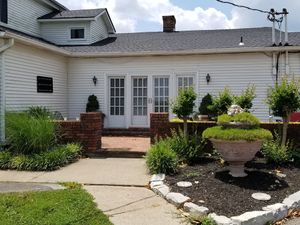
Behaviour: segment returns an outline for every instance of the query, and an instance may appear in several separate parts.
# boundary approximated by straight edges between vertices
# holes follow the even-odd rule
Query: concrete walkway
[[[164,200],[154,194],[151,190],[147,189],[147,185],[150,177],[147,173],[144,159],[135,159],[113,158],[102,159],[83,159],[76,163],[70,165],[57,171],[49,172],[31,172],[9,171],[0,171],[0,182],[8,182],[45,183],[67,182],[72,181],[81,183],[88,192],[94,196],[96,202],[101,210],[110,217],[110,220],[116,225],[177,225],[182,224],[182,219],[179,218],[179,214],[175,207],[169,204]]]

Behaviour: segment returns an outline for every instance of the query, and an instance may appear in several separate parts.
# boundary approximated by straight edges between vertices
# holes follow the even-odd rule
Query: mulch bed
[[[205,206],[212,212],[229,217],[239,215],[248,211],[261,210],[264,206],[277,203],[282,202],[285,197],[300,190],[300,168],[289,166],[283,168],[279,168],[266,164],[262,158],[258,158],[251,162],[247,163],[246,167],[247,177],[243,178],[234,178],[229,175],[227,166],[212,158],[207,158],[195,165],[181,168],[178,174],[166,177],[166,183],[171,187],[171,191],[181,193],[191,198],[194,203]],[[271,200],[267,201],[259,201],[252,198],[251,195],[256,192],[262,192],[271,195]],[[193,183],[193,186],[188,188],[180,188],[175,184],[180,181],[188,181]],[[276,170],[280,170],[287,177],[281,178],[276,175]]]

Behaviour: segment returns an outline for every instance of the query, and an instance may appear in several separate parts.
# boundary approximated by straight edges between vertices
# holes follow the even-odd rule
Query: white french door
[[[108,119],[109,127],[118,128],[122,128],[126,126],[125,115],[125,77],[109,77],[109,117]]]
[[[132,125],[135,126],[141,127],[143,126],[147,126],[148,122],[148,78],[146,77],[132,77]]]

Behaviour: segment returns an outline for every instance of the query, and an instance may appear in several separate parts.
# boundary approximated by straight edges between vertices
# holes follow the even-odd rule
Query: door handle
[[[152,98],[148,98],[148,104],[152,104]]]

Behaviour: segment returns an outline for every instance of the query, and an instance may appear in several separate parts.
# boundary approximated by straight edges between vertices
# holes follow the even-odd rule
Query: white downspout
[[[287,51],[286,50],[285,57],[286,55],[285,60],[285,71],[286,75],[289,75],[290,71],[289,62],[289,52]]]
[[[0,99],[1,97],[0,114],[0,143],[3,143],[5,140],[5,104],[6,98],[5,93],[6,95],[5,86],[5,79],[4,60],[4,52],[10,48],[14,45],[14,39],[12,38],[6,38],[8,39],[4,39],[6,43],[4,45],[0,46],[0,53],[2,61],[1,64],[1,70],[0,74],[1,84]],[[5,32],[0,32],[0,38],[5,38]]]

